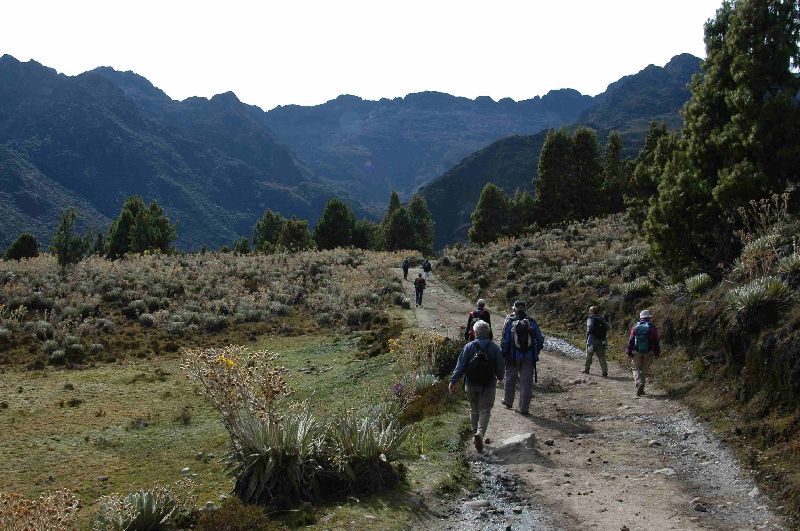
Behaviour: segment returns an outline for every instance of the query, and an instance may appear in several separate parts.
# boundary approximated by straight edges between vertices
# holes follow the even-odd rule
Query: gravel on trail
[[[759,491],[752,477],[740,466],[728,448],[681,403],[667,398],[664,392],[649,384],[646,397],[637,398],[629,369],[610,362],[608,378],[601,377],[596,362],[590,375],[582,374],[584,351],[562,339],[548,336],[538,365],[539,383],[535,384],[530,416],[522,416],[515,410],[500,406],[502,390],[498,392],[487,435],[492,440],[480,455],[469,444],[464,450],[480,486],[460,499],[439,502],[420,529],[627,529],[632,530],[695,529],[789,529],[785,521],[773,510],[774,503]],[[442,282],[434,272],[425,291],[422,307],[414,309],[418,327],[453,337],[460,337],[473,303]],[[498,337],[505,313],[493,311],[493,327]],[[404,281],[404,290],[413,297],[413,285]]]

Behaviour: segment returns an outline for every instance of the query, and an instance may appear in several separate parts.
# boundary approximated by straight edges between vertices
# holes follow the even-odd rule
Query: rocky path
[[[498,395],[487,435],[491,441],[482,455],[469,446],[465,451],[482,486],[456,506],[446,509],[437,525],[443,529],[618,529],[623,530],[708,529],[787,529],[785,522],[770,508],[771,502],[761,495],[749,475],[741,469],[727,448],[680,403],[667,399],[662,391],[649,385],[647,397],[634,398],[634,386],[628,369],[611,364],[608,378],[601,378],[596,363],[590,376],[583,374],[583,352],[557,338],[549,338],[538,366],[539,382],[535,387],[529,418],[500,405],[502,390]],[[419,326],[452,336],[460,335],[472,303],[433,276],[425,293],[422,308],[414,310]],[[504,313],[495,310],[495,331],[501,326]],[[405,289],[413,301],[413,285],[404,281]]]

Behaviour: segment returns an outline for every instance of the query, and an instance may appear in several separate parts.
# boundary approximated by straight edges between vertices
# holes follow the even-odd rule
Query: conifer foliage
[[[154,201],[147,206],[141,196],[131,196],[125,202],[118,217],[113,221],[109,229],[107,254],[109,258],[119,258],[128,253],[142,253],[146,251],[159,251],[165,253],[169,251],[176,237],[176,226],[170,222],[162,208]]]
[[[38,256],[39,244],[35,236],[27,232],[21,234],[7,249],[5,255],[5,260],[19,260],[25,258],[30,258]]]
[[[645,227],[647,236],[655,255],[668,270],[678,273],[688,269],[714,272],[731,261],[739,251],[735,234],[739,225],[734,212],[750,202],[785,190],[797,184],[800,161],[800,108],[798,98],[800,83],[796,71],[800,63],[800,19],[797,0],[740,0],[735,2],[726,1],[704,28],[707,58],[703,65],[705,75],[692,81],[692,96],[685,109],[685,124],[681,139],[660,172],[657,199],[652,202]],[[792,208],[798,208],[796,196]],[[654,164],[655,173],[662,168]]]
[[[488,183],[484,186],[472,216],[472,226],[469,231],[468,235],[470,242],[482,244],[492,242],[502,235],[507,234],[508,226],[507,222],[510,204],[507,195],[498,187],[492,183]]]

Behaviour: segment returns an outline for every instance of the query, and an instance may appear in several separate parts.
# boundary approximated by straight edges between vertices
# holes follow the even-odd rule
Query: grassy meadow
[[[398,281],[389,270],[399,259],[394,255],[350,250],[275,256],[209,254],[188,256],[141,256],[113,262],[92,258],[63,273],[48,256],[20,262],[1,262],[3,329],[9,332],[0,345],[0,453],[4,473],[0,478],[0,492],[16,492],[30,498],[61,488],[70,489],[80,501],[79,527],[89,527],[103,497],[174,483],[187,475],[193,479],[196,505],[217,504],[232,491],[234,480],[225,473],[221,458],[230,448],[230,438],[217,412],[181,367],[183,349],[234,344],[276,353],[292,394],[278,400],[276,410],[289,410],[304,401],[318,418],[331,419],[346,411],[358,411],[385,398],[399,382],[416,387],[418,399],[410,401],[404,423],[411,428],[395,459],[404,471],[404,480],[390,492],[362,497],[342,496],[314,507],[301,503],[302,511],[272,512],[281,525],[315,524],[325,528],[404,527],[413,516],[419,495],[460,492],[459,482],[467,481],[460,451],[465,420],[461,405],[448,399],[445,389],[411,353],[389,352],[388,339],[412,333],[413,317]]]

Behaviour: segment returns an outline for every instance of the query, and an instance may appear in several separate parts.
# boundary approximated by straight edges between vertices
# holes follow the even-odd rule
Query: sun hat
[[[646,309],[641,311],[639,315],[640,319],[650,318],[654,317],[653,316],[652,312],[648,309]]]
[[[486,301],[483,299],[481,298],[477,300],[476,304],[478,308],[482,308],[486,305]]]

